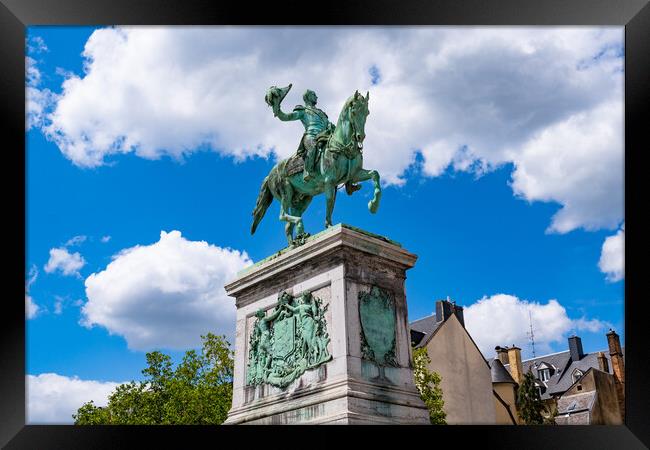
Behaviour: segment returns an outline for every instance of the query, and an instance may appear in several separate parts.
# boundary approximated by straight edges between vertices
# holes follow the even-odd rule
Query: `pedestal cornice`
[[[246,268],[239,272],[237,278],[224,286],[228,295],[237,297],[241,292],[291,268],[297,267],[307,260],[311,262],[317,261],[320,256],[330,254],[340,248],[347,247],[381,258],[408,269],[414,266],[418,256],[403,249],[400,244],[378,235],[373,234],[345,224],[338,224],[309,238],[305,244],[299,247],[283,249],[276,254]]]

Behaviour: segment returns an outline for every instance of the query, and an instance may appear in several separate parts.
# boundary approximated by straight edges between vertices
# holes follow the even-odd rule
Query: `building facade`
[[[556,424],[600,424],[615,425],[622,424],[624,420],[624,386],[625,380],[624,357],[619,337],[615,332],[610,330],[607,334],[608,349],[591,353],[584,353],[580,337],[572,336],[568,338],[568,350],[524,360],[521,359],[521,351],[517,346],[505,347],[496,346],[496,358],[489,361],[492,367],[501,365],[507,370],[517,385],[521,383],[524,373],[531,371],[536,378],[536,384],[549,416],[554,415]],[[493,370],[493,385],[504,390],[503,375],[497,379]],[[515,401],[505,401],[511,409],[516,409]],[[497,410],[505,406],[494,403]]]
[[[462,308],[449,301],[437,301],[436,306],[436,314],[415,321],[410,324],[412,346],[416,348],[426,347],[430,360],[429,370],[437,372],[441,377],[441,385],[447,424],[496,424],[496,411],[494,405],[494,392],[492,384],[491,368],[465,328]]]

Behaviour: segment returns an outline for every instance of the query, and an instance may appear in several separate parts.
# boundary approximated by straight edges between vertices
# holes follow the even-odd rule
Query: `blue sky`
[[[345,222],[391,238],[419,256],[406,281],[410,320],[430,315],[436,299],[449,297],[466,308],[468,330],[491,358],[496,334],[501,345],[517,344],[529,353],[521,314],[533,311],[538,351],[564,351],[569,333],[581,335],[586,352],[606,349],[605,332],[613,326],[623,339],[624,286],[620,237],[624,237],[622,199],[622,29],[516,29],[502,38],[497,29],[465,31],[462,43],[449,29],[438,35],[413,35],[410,30],[352,29],[338,43],[321,43],[332,29],[320,28],[313,34],[293,29],[269,30],[261,48],[257,30],[234,29],[222,34],[205,29],[182,35],[160,28],[114,29],[31,27],[27,42],[28,67],[39,73],[28,82],[27,167],[26,293],[38,310],[27,321],[27,373],[33,377],[34,398],[58,381],[79,392],[70,401],[105,396],[114,383],[140,378],[147,350],[160,348],[177,358],[193,344],[185,331],[166,337],[179,309],[156,309],[159,270],[170,270],[188,290],[176,292],[174,307],[180,308],[195,295],[212,295],[241,266],[265,257],[286,245],[275,202],[253,236],[249,234],[251,214],[261,181],[279,158],[290,155],[300,136],[300,125],[275,122],[263,99],[266,86],[295,84],[283,108],[288,110],[308,87],[317,91],[322,106],[334,122],[343,99],[356,89],[371,92],[364,166],[378,168],[385,182],[379,213],[372,215],[365,208],[372,190],[369,182],[353,196],[338,195],[333,222]],[[234,309],[226,304],[219,317],[198,319],[207,303],[188,306],[183,325],[230,334]],[[339,65],[349,60],[355,44],[364,49],[365,60],[351,62],[335,81],[312,55],[328,51]],[[307,232],[321,231],[324,219],[324,198],[316,198],[304,216]],[[68,409],[29,407],[31,421],[66,422]],[[187,273],[216,259],[230,262],[210,273]],[[425,68],[403,56],[402,48],[410,48]],[[131,266],[141,268],[146,279],[129,279]],[[565,68],[571,76],[554,77]],[[52,249],[59,249],[59,259],[52,259]],[[228,298],[215,294],[224,305]]]

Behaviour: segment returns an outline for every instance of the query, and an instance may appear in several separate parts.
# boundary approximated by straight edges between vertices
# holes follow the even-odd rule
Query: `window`
[[[537,377],[540,381],[545,382],[549,380],[553,372],[552,373],[551,367],[550,365],[544,362],[542,362],[538,367],[537,371],[538,375],[538,377]]]
[[[540,380],[541,381],[545,382],[549,380],[550,376],[550,371],[548,368],[545,368],[538,370],[538,376]]]
[[[578,369],[577,369],[573,372],[572,377],[574,383],[580,379],[582,377],[583,373],[583,372]]]

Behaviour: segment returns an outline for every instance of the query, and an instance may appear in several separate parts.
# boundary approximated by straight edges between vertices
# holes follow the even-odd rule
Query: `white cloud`
[[[514,191],[529,200],[556,201],[564,206],[553,217],[549,231],[564,233],[580,227],[590,230],[617,227],[623,215],[624,158],[622,144],[622,122],[623,104],[618,99],[602,104],[588,112],[580,112],[557,124],[548,127],[528,141],[514,159],[516,165],[512,184]]]
[[[573,320],[573,330],[577,331],[581,330],[589,332],[594,333],[600,332],[601,330],[615,328],[611,323],[606,321],[602,321],[598,319],[588,319],[583,317],[578,319]]]
[[[512,295],[502,294],[497,294],[489,297],[484,297],[473,304],[464,308],[464,315],[466,328],[486,358],[494,357],[494,349],[497,345],[504,346],[516,345],[521,348],[523,354],[530,354],[528,333],[530,329],[529,312],[532,320],[535,342],[536,352],[543,353],[553,352],[552,343],[565,343],[567,335],[572,332],[583,331],[595,333],[604,329],[610,324],[594,319],[588,319],[584,317],[577,319],[572,319],[568,317],[566,310],[555,298],[544,304],[539,302],[524,300]]]
[[[38,269],[36,265],[32,265],[29,272],[28,276],[27,285],[29,288],[37,279],[39,274]]]
[[[45,52],[49,51],[49,50],[42,37],[38,36],[30,36],[26,41],[26,46],[29,53],[36,53],[36,54]]]
[[[55,294],[54,314],[59,315],[62,313],[63,309],[63,305],[66,299],[63,297],[56,295]]]
[[[232,343],[235,320],[235,301],[225,293],[224,284],[235,276],[237,271],[252,263],[245,252],[215,246],[203,241],[190,241],[182,237],[180,231],[162,232],[158,242],[150,245],[140,245],[120,251],[103,271],[91,274],[85,281],[87,302],[82,309],[82,324],[86,326],[99,325],[106,327],[110,333],[124,336],[130,349],[145,350],[157,348],[181,349],[200,346],[200,335],[209,332],[227,335]]]
[[[624,265],[625,261],[624,255],[625,241],[625,234],[624,223],[622,227],[615,235],[606,238],[603,244],[601,252],[601,256],[598,264],[601,271],[606,274],[607,281],[614,282],[622,280],[625,276],[625,269]]]
[[[42,127],[46,122],[46,115],[53,104],[56,97],[49,89],[41,89],[31,86],[26,86],[26,122],[25,124],[26,132],[32,128]]]
[[[34,301],[29,292],[31,285],[35,282],[38,277],[38,270],[36,265],[32,265],[29,272],[28,277],[25,284],[25,310],[27,319],[31,319],[35,317],[42,310]]]
[[[379,170],[385,183],[402,185],[405,171],[421,151],[425,176],[439,176],[450,164],[457,170],[486,170],[512,162],[514,192],[530,201],[556,201],[563,206],[548,230],[566,232],[576,228],[612,227],[623,215],[622,58],[623,28],[392,27],[388,28],[292,27],[261,28],[215,27],[127,27],[96,30],[84,46],[85,74],[67,78],[45,131],[71,162],[87,168],[103,164],[115,154],[132,153],[144,158],[184,157],[203,145],[234,158],[274,155],[286,157],[295,150],[301,131],[300,124],[280,124],[262,100],[266,89],[272,85],[295,84],[285,102],[285,110],[300,102],[303,90],[312,88],[334,122],[343,102],[355,89],[372,91],[363,165]]]
[[[73,275],[80,276],[79,271],[86,263],[85,259],[77,252],[70,254],[67,249],[62,247],[63,248],[52,248],[50,251],[50,256],[48,261],[44,268],[47,273],[51,273],[58,270],[64,275]]]
[[[78,235],[80,236],[75,236],[67,241],[64,245],[66,247],[80,245],[87,240],[87,236],[83,235]]]
[[[25,295],[25,299],[26,317],[29,319],[36,317],[40,310],[40,307],[35,303],[30,295],[26,293]]]
[[[69,424],[73,423],[72,415],[85,403],[93,400],[96,406],[106,406],[108,402],[108,396],[120,383],[89,380],[83,380],[76,377],[69,377],[51,373],[44,373],[39,375],[27,375],[27,423],[32,424]]]
[[[110,235],[106,235],[101,238],[101,242],[104,243],[106,243],[110,241],[111,237]]]
[[[25,61],[26,93],[26,107],[25,128],[27,132],[32,128],[39,128],[45,126],[47,121],[46,117],[50,112],[56,100],[57,96],[48,89],[41,89],[37,86],[41,85],[42,75],[38,65],[39,62],[31,56],[26,56]],[[44,41],[39,37],[27,39],[27,48],[30,54],[34,56],[47,50]]]
[[[40,70],[36,67],[36,61],[32,58],[28,56],[26,58],[26,78],[28,86],[36,86],[40,83],[41,79],[41,75]]]

